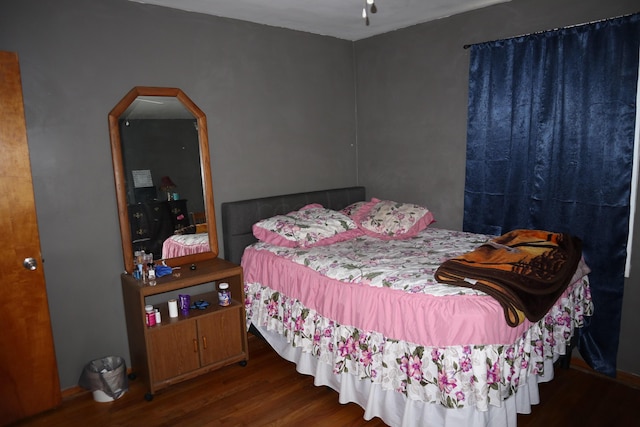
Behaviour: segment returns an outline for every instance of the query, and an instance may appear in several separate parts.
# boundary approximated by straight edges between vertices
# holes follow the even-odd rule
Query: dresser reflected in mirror
[[[134,268],[134,255],[138,252],[151,253],[155,262],[162,260],[169,266],[180,265],[218,257],[218,247],[211,175],[206,116],[182,90],[175,88],[135,87],[108,113],[114,174],[125,270],[130,274]]]

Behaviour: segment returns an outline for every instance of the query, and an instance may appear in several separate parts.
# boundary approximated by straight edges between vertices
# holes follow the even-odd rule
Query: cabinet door
[[[198,319],[198,334],[201,345],[200,359],[203,366],[222,361],[233,356],[237,356],[243,352],[243,343],[242,334],[245,333],[241,319],[241,306],[237,305],[217,311],[208,316]]]
[[[174,324],[153,328],[148,331],[149,354],[151,377],[151,382],[155,383],[184,374],[199,368],[199,346],[196,334],[196,326],[195,321],[181,321]]]

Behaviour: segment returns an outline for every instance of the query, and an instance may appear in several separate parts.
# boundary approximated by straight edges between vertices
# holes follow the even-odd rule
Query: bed
[[[190,224],[177,230],[163,242],[162,249],[162,259],[166,259],[184,256],[209,251],[209,240],[206,212],[189,212]]]
[[[364,408],[364,419],[378,417],[391,426],[516,426],[518,413],[530,413],[532,405],[539,403],[538,383],[552,380],[554,364],[566,352],[574,332],[592,311],[587,267],[581,257],[570,275],[570,279],[538,321],[525,319],[516,325],[507,325],[505,308],[497,300],[474,288],[437,283],[434,275],[445,262],[468,253],[494,237],[440,229],[431,223],[405,238],[382,238],[375,234],[359,234],[342,239],[320,240],[328,244],[287,246],[287,242],[269,243],[255,227],[282,215],[318,207],[351,216],[349,209],[359,209],[378,199],[366,200],[363,186],[222,203],[222,217],[225,258],[244,267],[247,327],[267,340],[280,356],[296,364],[298,372],[314,376],[314,384],[329,386],[338,392],[340,403],[354,402]]]
[[[163,242],[162,249],[162,259],[166,259],[184,256],[209,251],[209,235],[206,233],[182,234],[176,234],[172,235]]]

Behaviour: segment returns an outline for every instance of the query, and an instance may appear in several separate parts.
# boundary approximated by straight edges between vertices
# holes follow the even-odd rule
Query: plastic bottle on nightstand
[[[146,305],[145,308],[145,316],[146,324],[148,327],[155,326],[156,324],[156,316],[154,308],[152,305]]]
[[[219,287],[218,293],[219,305],[222,306],[229,306],[231,303],[231,292],[230,292],[228,283],[220,283],[218,289]]]

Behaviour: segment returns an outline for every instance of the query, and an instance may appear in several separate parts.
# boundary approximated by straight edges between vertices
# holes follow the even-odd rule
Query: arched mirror
[[[165,261],[170,267],[218,257],[218,247],[211,176],[207,126],[205,114],[178,88],[135,87],[109,112],[109,122],[112,156],[125,269],[129,273],[133,273],[135,262],[133,256],[137,253],[153,254],[154,262]]]

